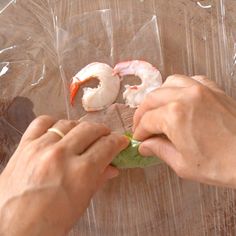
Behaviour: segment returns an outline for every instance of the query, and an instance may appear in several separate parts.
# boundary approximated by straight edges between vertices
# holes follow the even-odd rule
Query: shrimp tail
[[[78,91],[80,87],[80,83],[76,82],[72,82],[74,83],[71,83],[70,88],[70,103],[73,107],[74,103],[74,100]]]

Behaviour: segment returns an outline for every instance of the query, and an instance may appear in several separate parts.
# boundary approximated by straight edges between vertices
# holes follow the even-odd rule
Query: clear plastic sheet
[[[160,69],[164,77],[172,73],[199,74],[206,74],[220,85],[230,95],[235,96],[235,65],[236,41],[235,23],[236,3],[232,0],[187,1],[183,0],[108,0],[82,1],[74,0],[0,0],[0,159],[3,167],[15,148],[22,134],[31,120],[40,114],[48,114],[58,118],[78,118],[85,113],[78,99],[75,107],[69,106],[68,87],[72,76],[88,63],[95,61],[105,62],[112,66],[120,61],[132,59],[148,60]],[[96,195],[85,215],[69,235],[94,235],[98,236],[125,235],[236,235],[236,217],[235,210],[236,198],[233,190],[205,186],[179,179],[167,166],[162,165],[142,170],[138,169],[123,171],[120,177],[110,183]],[[126,78],[125,83],[130,82],[134,83],[135,78]],[[123,102],[120,95],[117,102]]]

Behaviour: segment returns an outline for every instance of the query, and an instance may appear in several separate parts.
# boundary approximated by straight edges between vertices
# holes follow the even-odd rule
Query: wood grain
[[[235,81],[234,45],[235,41],[236,3],[232,0],[212,0],[202,1],[188,0],[95,0],[91,1],[83,0],[23,0],[15,1],[2,11],[3,7],[7,1],[3,0],[0,5],[0,72],[6,65],[9,71],[0,77],[0,98],[7,100],[6,104],[11,104],[15,97],[20,96],[29,99],[33,104],[33,113],[37,116],[41,114],[48,114],[60,118],[78,118],[85,114],[79,103],[72,109],[68,103],[68,86],[72,76],[81,68],[88,63],[96,60],[104,61],[112,65],[121,60],[136,58],[148,60],[159,67],[164,77],[174,73],[197,74],[206,74],[220,85],[230,95],[236,98]],[[179,179],[165,164],[143,170],[138,169],[122,171],[121,176],[107,185],[96,195],[84,216],[72,230],[70,235],[95,236],[120,236],[153,235],[169,236],[236,235],[236,198],[234,190],[207,186]],[[17,114],[8,121],[10,138],[4,134],[0,135],[4,148],[11,149],[16,146],[20,136],[13,131],[19,118]],[[117,119],[125,127],[131,128],[132,118],[122,113]],[[0,150],[4,155],[9,152]],[[200,7],[199,3],[209,8]],[[5,144],[3,140],[11,140]]]

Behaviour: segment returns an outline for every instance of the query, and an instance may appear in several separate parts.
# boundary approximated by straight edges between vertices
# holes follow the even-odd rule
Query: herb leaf
[[[130,139],[130,143],[128,147],[126,149],[119,153],[119,155],[112,161],[112,165],[118,168],[143,168],[155,165],[162,163],[162,161],[156,157],[148,156],[150,157],[145,157],[140,154],[138,150],[139,146],[142,143],[138,141],[137,141],[132,138],[132,134],[128,133],[126,133],[125,136],[126,136]]]

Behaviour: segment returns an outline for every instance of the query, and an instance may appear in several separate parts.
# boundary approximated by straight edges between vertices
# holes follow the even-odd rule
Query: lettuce
[[[129,133],[124,134],[129,138],[130,142],[129,146],[126,149],[119,153],[119,155],[112,161],[112,165],[118,168],[143,168],[155,165],[162,163],[162,162],[159,158],[151,156],[147,157],[142,156],[139,152],[138,150],[139,146],[141,143],[138,141],[133,139],[131,134]]]

